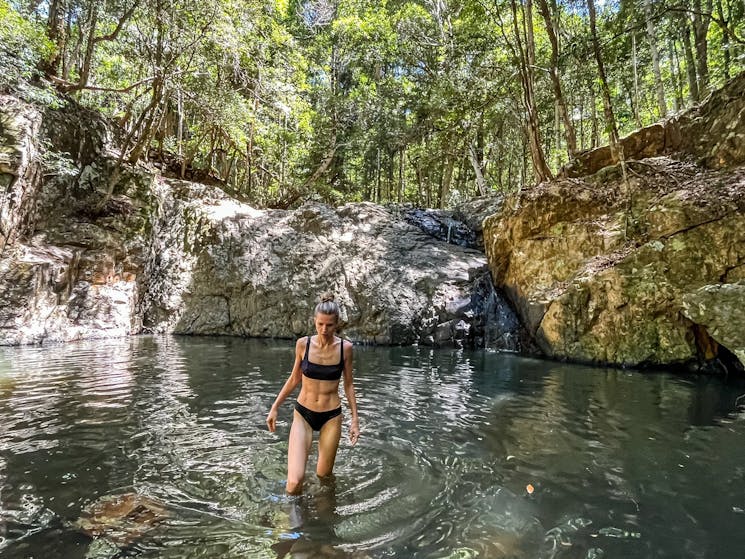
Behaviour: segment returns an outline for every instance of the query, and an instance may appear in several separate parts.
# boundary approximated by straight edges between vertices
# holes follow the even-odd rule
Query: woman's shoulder
[[[300,349],[305,350],[306,347],[309,342],[310,338],[310,336],[302,336],[296,340],[296,349]]]
[[[353,347],[353,342],[347,339],[340,336],[338,336],[339,339],[341,344],[343,345],[343,348],[346,352],[349,348],[350,351]]]

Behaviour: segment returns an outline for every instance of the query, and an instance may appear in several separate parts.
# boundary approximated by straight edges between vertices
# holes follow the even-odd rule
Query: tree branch
[[[115,40],[123,28],[125,24],[132,16],[134,12],[139,5],[140,0],[135,0],[135,1],[129,10],[122,15],[118,22],[116,27],[112,33],[94,38],[93,41],[94,44],[99,42]]]

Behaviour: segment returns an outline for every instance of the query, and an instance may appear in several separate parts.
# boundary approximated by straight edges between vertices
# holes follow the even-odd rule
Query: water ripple
[[[724,557],[745,546],[740,526],[745,505],[745,425],[737,387],[677,380],[673,377],[563,366],[485,352],[439,351],[426,348],[359,349],[355,358],[362,437],[355,448],[342,441],[333,479],[320,481],[313,475],[315,447],[303,496],[290,498],[283,493],[291,405],[283,405],[277,434],[269,434],[264,425],[266,412],[288,374],[292,356],[292,343],[237,340],[157,337],[0,351],[0,482],[0,553],[10,558],[35,555],[111,557],[121,553],[122,537],[127,539],[127,553],[143,557],[275,557],[452,559],[456,558],[595,559],[602,557]],[[145,504],[129,518],[119,509],[97,518],[103,535],[92,541],[80,531],[79,517],[116,497]]]

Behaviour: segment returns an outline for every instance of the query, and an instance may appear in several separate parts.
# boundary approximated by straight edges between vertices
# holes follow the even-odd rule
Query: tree
[[[667,107],[664,86],[661,75],[660,64],[654,25],[653,21],[652,4],[651,0],[644,0],[644,12],[646,23],[646,31],[649,44],[652,61],[652,65],[656,89],[659,115],[664,118],[667,114]]]
[[[138,0],[13,1],[13,15],[0,19],[0,84],[32,98],[44,80],[33,66],[42,65],[58,90],[103,113],[122,126],[119,168],[156,159],[162,171],[183,178],[213,182],[235,196],[259,206],[290,207],[310,198],[332,203],[367,200],[447,207],[456,200],[497,190],[515,190],[530,182],[551,179],[551,168],[582,149],[609,142],[625,173],[619,136],[664,116],[670,103],[679,111],[745,67],[745,4],[739,0],[616,0],[596,14],[596,4],[549,0],[182,0],[142,2]],[[115,171],[101,209],[119,185]],[[11,5],[0,0],[0,16]],[[42,41],[28,29],[42,30]]]
[[[532,0],[521,1],[509,0],[509,6],[511,13],[512,40],[507,35],[499,8],[496,4],[492,12],[498,18],[504,39],[504,43],[511,52],[519,73],[520,81],[522,88],[522,106],[525,116],[525,132],[528,140],[534,176],[539,183],[554,178],[547,164],[541,139],[534,84],[535,52],[534,31],[532,19]]]
[[[558,38],[558,7],[554,0],[550,9],[547,0],[537,0],[538,4],[538,8],[544,21],[545,27],[551,46],[551,54],[549,70],[559,115],[563,126],[565,140],[569,157],[573,157],[577,151],[576,137],[574,127],[571,120],[562,88],[559,72],[559,56],[560,52]]]
[[[698,82],[698,90],[699,96],[704,97],[709,91],[708,41],[707,36],[712,14],[713,0],[704,0],[703,5],[701,0],[693,0],[692,5],[693,35],[694,33],[696,52],[696,66]]]

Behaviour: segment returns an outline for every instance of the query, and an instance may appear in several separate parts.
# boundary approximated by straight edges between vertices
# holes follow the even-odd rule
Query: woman
[[[339,383],[343,375],[343,385],[352,417],[349,439],[353,446],[359,438],[359,426],[352,370],[352,343],[335,336],[339,321],[339,307],[333,296],[325,294],[315,309],[314,320],[317,335],[302,338],[296,343],[294,364],[291,375],[280,391],[268,414],[266,422],[270,431],[275,432],[278,407],[302,381],[300,393],[297,399],[289,437],[288,460],[287,493],[296,494],[301,491],[309,452],[314,431],[319,431],[317,475],[322,478],[332,473],[341,434],[342,419],[339,392]]]

